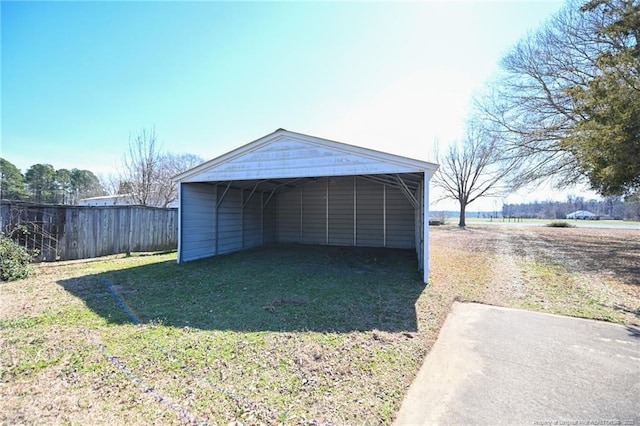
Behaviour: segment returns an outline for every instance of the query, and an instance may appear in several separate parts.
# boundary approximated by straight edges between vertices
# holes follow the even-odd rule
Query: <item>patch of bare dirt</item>
[[[623,284],[640,286],[640,231],[632,230],[604,229],[576,228],[545,228],[536,230],[538,245],[545,248],[547,255],[550,259],[556,259],[570,270],[574,271],[615,276],[616,280]]]
[[[520,307],[627,323],[638,323],[640,318],[640,232],[632,230],[582,228],[518,227],[487,226],[465,229],[443,228],[432,231],[431,248],[432,257],[440,261],[437,251],[447,252],[445,263],[432,265],[432,269],[437,278],[456,286],[460,299],[477,301],[501,306]],[[484,280],[480,294],[464,290],[464,278],[475,275],[478,280]],[[484,275],[477,270],[485,268],[488,261],[489,269]]]

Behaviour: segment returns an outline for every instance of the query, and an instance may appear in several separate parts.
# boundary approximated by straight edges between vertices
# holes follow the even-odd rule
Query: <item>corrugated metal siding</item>
[[[284,243],[301,242],[301,192],[300,187],[280,194],[277,199],[277,205],[278,241]]]
[[[241,250],[242,248],[242,216],[241,191],[238,189],[229,189],[218,207],[218,237],[217,254],[221,254]],[[223,186],[218,186],[218,196],[222,197],[225,189]]]
[[[217,185],[217,192],[212,186],[199,184],[183,184],[183,205],[188,204],[189,208],[183,208],[182,260],[189,260],[212,255],[226,253],[276,242],[286,243],[291,242],[314,244],[352,245],[378,247],[414,248],[419,240],[414,208],[399,189],[388,185],[381,184],[358,176],[323,178],[272,197],[263,212],[262,205],[268,195],[255,191],[250,199],[251,190],[230,189],[224,194],[226,185]],[[216,211],[216,199],[221,199],[225,194]],[[356,239],[354,243],[354,219]]]
[[[385,242],[384,233],[384,185],[379,183],[372,182],[362,178],[358,178],[356,191],[357,197],[356,224],[357,222],[357,245],[362,246],[383,247]]]
[[[362,246],[379,247],[385,246],[385,214],[384,210],[385,192],[383,184],[360,178],[348,177],[323,178],[300,188],[281,194],[278,199],[278,216],[279,242],[297,242],[313,244],[326,244],[328,235],[328,243],[335,245],[354,245],[354,191],[356,198],[355,212],[356,226],[356,245]],[[386,246],[394,248],[414,248],[416,244],[416,228],[414,208],[399,189],[386,185]],[[327,179],[328,181],[328,219],[327,215]],[[302,238],[299,234],[302,225]],[[302,224],[300,213],[302,207]]]
[[[396,188],[388,186],[386,191],[387,211],[386,216],[387,222],[386,226],[387,234],[387,247],[394,248],[414,248],[415,244],[415,225],[414,218],[415,212],[413,207],[402,192]]]
[[[423,211],[424,204],[423,183],[423,181],[415,192],[414,195],[418,201],[418,208],[415,215],[414,220],[414,246],[416,251],[418,262],[419,269],[423,269],[423,249],[424,251],[423,243],[424,231],[423,227],[424,217],[424,209]]]
[[[311,143],[287,138],[283,138],[215,166],[199,175],[188,179],[192,182],[249,179],[259,179],[292,177],[339,176],[365,174],[402,173],[416,172],[415,167],[391,163],[350,152],[345,152]]]
[[[306,210],[301,207],[304,189],[279,194],[268,208],[260,211],[261,241],[307,242],[339,244],[348,243],[353,244],[354,233],[357,245],[385,245],[391,247],[415,247],[419,255],[424,251],[424,259],[428,258],[428,227],[421,222],[428,219],[428,179],[437,169],[438,165],[339,143],[280,129],[273,133],[199,166],[178,176],[179,182],[217,182],[263,180],[292,178],[291,184],[299,184],[301,178],[360,176],[377,181],[363,184],[363,188],[371,187],[372,193],[364,188],[353,204],[361,204],[355,220],[359,233],[348,226],[347,187],[338,189],[333,204],[325,189],[324,207],[319,192],[309,192]],[[231,212],[242,208],[226,202],[224,206],[223,228],[226,233],[224,244],[217,244],[223,252],[242,248],[244,239],[250,245],[256,244],[256,211],[253,206],[246,212],[247,224],[240,218],[240,223],[231,219]],[[424,208],[410,204],[398,190],[392,190],[393,178],[402,173],[415,191],[416,176],[424,174]],[[380,201],[380,189],[385,187],[382,181],[386,182],[389,196],[381,211],[376,207]],[[193,235],[185,237],[185,245],[192,244]],[[182,207],[193,208],[192,203],[184,203]],[[324,231],[322,227],[322,206],[324,210]],[[424,264],[425,278],[428,269]]]
[[[354,216],[354,178],[351,176],[347,177],[336,177],[328,178],[329,184],[329,244],[336,245],[353,245],[354,241],[354,228],[353,224]]]
[[[263,213],[263,243],[266,244],[278,243],[278,197],[272,197],[264,208]],[[266,193],[263,196],[263,202],[266,202],[269,195],[270,194]]]
[[[302,187],[302,242],[306,244],[326,244],[326,179],[321,179]]]
[[[215,186],[204,184],[183,184],[181,189],[182,205],[188,207],[182,208],[181,215],[181,260],[186,261],[215,255],[215,211],[216,195]]]
[[[242,226],[243,232],[243,240],[242,242],[243,248],[248,248],[257,247],[263,244],[262,239],[262,223],[261,200],[261,194],[257,192],[253,193],[249,199],[251,192],[250,190],[245,190],[244,195],[243,222]]]

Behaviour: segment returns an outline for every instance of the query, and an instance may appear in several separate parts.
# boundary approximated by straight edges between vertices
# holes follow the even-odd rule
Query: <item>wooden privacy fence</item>
[[[0,206],[0,231],[9,236],[22,246],[38,252],[37,261],[48,261],[82,259],[122,253],[173,250],[177,249],[178,217],[177,209],[165,209],[143,206],[56,206],[9,202],[3,202]]]

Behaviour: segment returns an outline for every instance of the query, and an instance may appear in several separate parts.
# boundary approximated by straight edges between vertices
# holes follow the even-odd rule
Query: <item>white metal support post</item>
[[[329,245],[329,195],[330,177],[326,177],[326,184],[325,205],[325,244]]]
[[[182,219],[183,205],[182,188],[183,184],[181,181],[178,186],[178,201],[179,205],[178,210],[178,244],[177,246],[178,250],[177,263],[181,263],[182,257]]]
[[[430,176],[425,170],[423,180],[423,203],[422,207],[423,215],[423,280],[425,284],[428,284],[429,272],[429,184]]]
[[[383,183],[383,235],[383,245],[386,249],[387,245],[387,209],[386,190],[387,184]]]
[[[353,245],[357,247],[357,177],[353,175]]]

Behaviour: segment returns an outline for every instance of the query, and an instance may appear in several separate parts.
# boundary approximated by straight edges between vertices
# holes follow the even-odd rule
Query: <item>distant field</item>
[[[605,220],[586,220],[564,219],[517,219],[517,223],[541,224],[542,225],[550,223],[554,221],[565,221],[572,224],[588,226],[589,225],[609,225],[632,226],[637,226],[640,230],[640,221]],[[488,218],[467,218],[466,223],[490,223],[494,222],[505,223],[516,223],[516,219],[500,218],[496,218],[492,219]],[[447,223],[452,224],[456,224],[459,218],[447,218]]]
[[[173,254],[125,257],[115,256],[91,261],[36,265],[32,278],[0,285],[0,424],[248,424],[391,424],[409,385],[434,342],[454,300],[462,300],[640,325],[640,241],[637,230],[492,226],[473,223],[465,231],[451,225],[430,228],[431,269],[429,286],[422,285],[413,251],[311,246],[276,246],[178,265]]]

